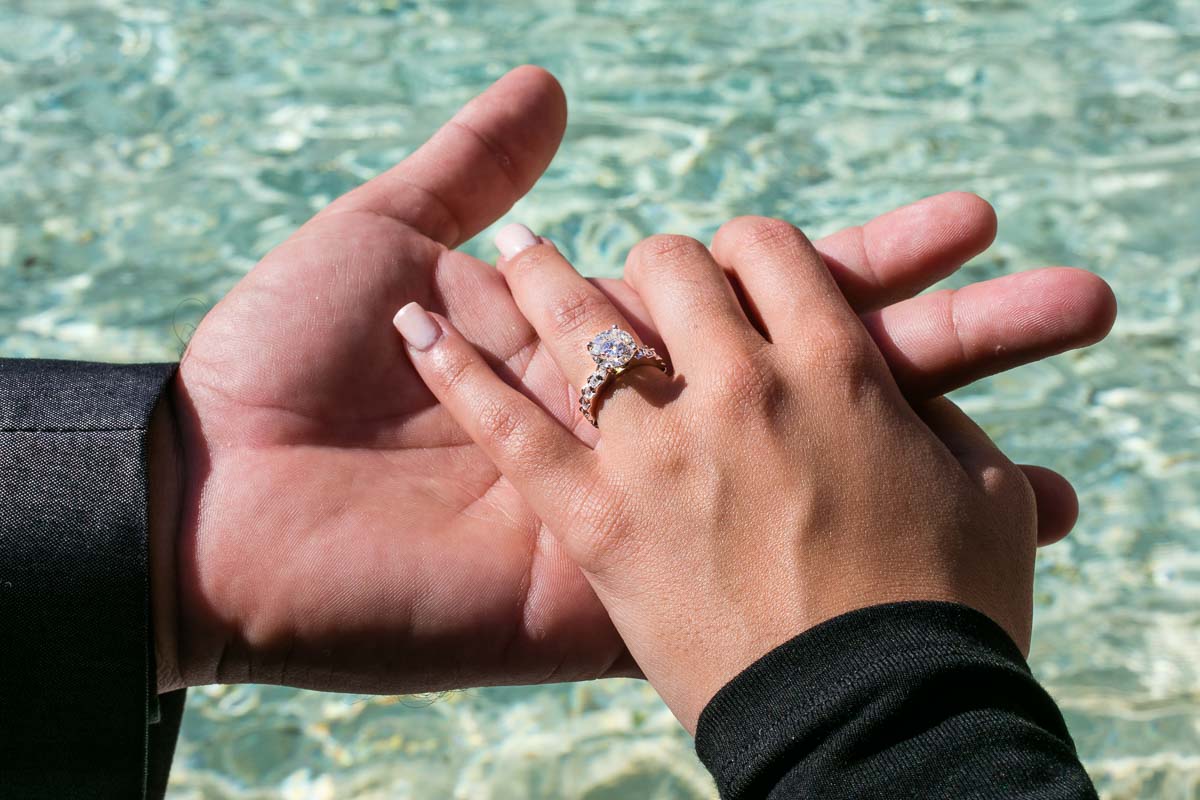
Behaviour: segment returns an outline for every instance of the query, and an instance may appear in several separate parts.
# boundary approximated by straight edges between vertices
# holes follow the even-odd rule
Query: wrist
[[[176,546],[180,518],[183,460],[171,397],[173,390],[173,380],[160,399],[153,413],[148,431],[149,559],[152,633],[154,637],[157,689],[159,693],[184,688],[178,657],[178,585],[176,563]]]

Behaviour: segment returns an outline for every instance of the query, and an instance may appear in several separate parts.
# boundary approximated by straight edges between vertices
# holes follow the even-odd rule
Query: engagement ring
[[[599,394],[608,384],[610,380],[635,367],[642,366],[653,366],[666,373],[669,369],[667,363],[650,347],[639,346],[631,334],[615,325],[596,335],[587,345],[587,350],[596,364],[596,369],[589,377],[581,390],[580,411],[593,426],[599,428],[594,411],[594,404]]]

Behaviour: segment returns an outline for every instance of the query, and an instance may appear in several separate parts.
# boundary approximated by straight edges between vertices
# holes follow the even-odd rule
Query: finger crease
[[[509,184],[515,196],[520,197],[525,191],[515,172],[514,161],[505,149],[501,147],[474,127],[467,123],[457,119],[452,119],[449,124],[465,132],[477,140],[489,153]]]
[[[864,268],[861,275],[871,283],[876,290],[882,290],[885,286],[879,274],[867,242],[868,238],[865,231],[865,227],[860,225],[852,228],[852,240],[859,255],[859,259]]]
[[[429,188],[418,184],[400,175],[394,175],[389,178],[411,189],[430,200],[442,226],[449,229],[444,236],[435,237],[440,241],[450,246],[458,243],[462,228],[461,223],[449,204],[436,192]],[[391,201],[389,196],[389,205],[394,212],[390,215],[386,215],[406,222],[419,230],[424,229],[411,220],[405,219],[404,215]]]
[[[962,363],[965,364],[968,362],[968,356],[962,336],[960,323],[955,309],[956,305],[955,301],[956,291],[952,289],[947,291],[946,308],[947,317],[952,333],[952,338],[955,344]]]

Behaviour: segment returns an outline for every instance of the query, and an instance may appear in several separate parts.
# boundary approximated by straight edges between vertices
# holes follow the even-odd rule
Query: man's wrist
[[[167,387],[154,410],[148,433],[149,551],[151,614],[154,637],[158,693],[163,693],[185,687],[178,659],[178,608],[176,546],[180,518],[183,460],[172,401],[173,382]]]

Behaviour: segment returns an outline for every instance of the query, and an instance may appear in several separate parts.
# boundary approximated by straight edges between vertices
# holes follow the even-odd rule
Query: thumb
[[[349,211],[364,211],[396,219],[448,247],[457,246],[503,215],[531,188],[549,164],[559,146],[566,124],[566,98],[560,85],[550,73],[536,66],[521,66],[509,72],[463,108],[413,154],[389,170],[338,199],[316,216]]]

